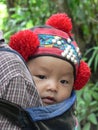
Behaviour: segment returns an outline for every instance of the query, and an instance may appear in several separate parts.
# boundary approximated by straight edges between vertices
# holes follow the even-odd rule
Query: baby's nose
[[[55,93],[58,89],[58,86],[56,81],[50,81],[47,88],[49,89],[47,90],[55,91]]]

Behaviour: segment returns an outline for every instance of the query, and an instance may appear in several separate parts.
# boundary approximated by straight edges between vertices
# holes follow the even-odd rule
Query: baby
[[[72,109],[76,100],[76,97],[75,90],[79,90],[83,88],[89,79],[90,77],[90,69],[86,63],[81,59],[81,54],[80,50],[71,33],[72,29],[72,24],[71,20],[66,13],[59,13],[53,15],[47,20],[45,25],[43,26],[35,27],[29,30],[24,30],[17,33],[12,36],[11,37],[9,44],[10,46],[21,54],[26,61],[29,69],[33,77],[38,91],[44,105],[44,107],[34,108],[28,108],[27,110],[30,114],[33,120],[35,121],[46,120],[47,123],[44,124],[45,128],[58,130],[59,128],[68,130],[72,130],[76,128],[77,127],[75,121],[75,119],[72,113],[73,109]],[[62,123],[56,122],[56,117],[62,119]],[[53,126],[53,121],[55,122]],[[64,118],[64,123],[63,121]]]

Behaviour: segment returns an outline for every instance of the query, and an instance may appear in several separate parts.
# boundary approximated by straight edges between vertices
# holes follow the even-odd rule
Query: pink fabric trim
[[[56,29],[51,28],[53,29],[50,28],[37,28],[33,31],[37,34],[47,34],[59,36],[63,38],[68,39],[69,37],[67,33],[59,30],[59,31]]]

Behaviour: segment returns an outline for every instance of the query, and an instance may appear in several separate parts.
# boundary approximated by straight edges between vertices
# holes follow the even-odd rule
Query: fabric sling
[[[36,127],[31,120],[30,117],[26,111],[20,106],[16,104],[10,102],[4,99],[1,99],[0,97],[0,113],[4,116],[8,118],[13,124],[17,125],[21,128],[23,129],[21,130],[32,130],[33,127],[35,129],[33,130],[37,130]]]
[[[76,99],[76,96],[74,92],[73,91],[71,98],[70,98],[62,103],[61,102],[61,106],[54,104],[55,108],[51,110],[51,114],[46,113],[49,112],[52,106],[40,107],[29,108],[25,109],[18,105],[7,100],[3,99],[0,98],[0,114],[1,114],[6,117],[14,124],[18,126],[23,130],[56,130],[62,129],[67,130],[74,130],[76,123],[73,117],[72,112],[73,106]],[[25,64],[27,66],[24,60],[21,55],[17,52],[8,48],[0,47],[0,51],[6,51],[17,54],[23,61]],[[46,114],[46,117],[45,115],[41,117],[40,113],[44,114]],[[49,107],[49,111],[47,111],[47,108]],[[47,116],[47,115],[52,115],[51,117]],[[52,114],[52,112],[55,113],[57,114]],[[59,110],[61,111],[57,111],[57,110],[61,109]],[[61,107],[64,106],[66,107]],[[65,104],[67,105],[64,105]],[[55,109],[56,107],[56,110]],[[43,113],[42,112],[43,110]]]
[[[34,127],[32,122],[31,124],[31,122],[30,117],[26,111],[20,106],[9,101],[4,99],[0,98],[0,114],[2,114],[2,115],[7,117],[10,121],[16,125],[17,125],[23,129],[21,130],[32,130],[32,126],[34,129],[35,130],[37,130],[34,124]],[[20,54],[16,51],[8,48],[4,48],[3,45],[1,48],[0,46],[0,51],[5,51],[13,53],[19,56],[25,64],[27,68],[28,70],[28,68],[24,60]]]

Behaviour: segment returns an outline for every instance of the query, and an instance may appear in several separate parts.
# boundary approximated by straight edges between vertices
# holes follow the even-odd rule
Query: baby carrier
[[[56,130],[61,130],[59,129],[66,130],[74,130],[75,128],[76,123],[75,121],[72,113],[73,105],[76,99],[75,93],[74,92],[69,100],[68,98],[68,100],[58,104],[46,106],[44,107],[38,107],[25,109],[18,105],[4,99],[1,99],[0,97],[0,114],[1,114],[9,119],[13,124],[17,125],[23,130]],[[25,64],[25,62],[21,55],[17,52],[8,48],[0,47],[0,51],[5,51],[17,54],[24,62]]]

